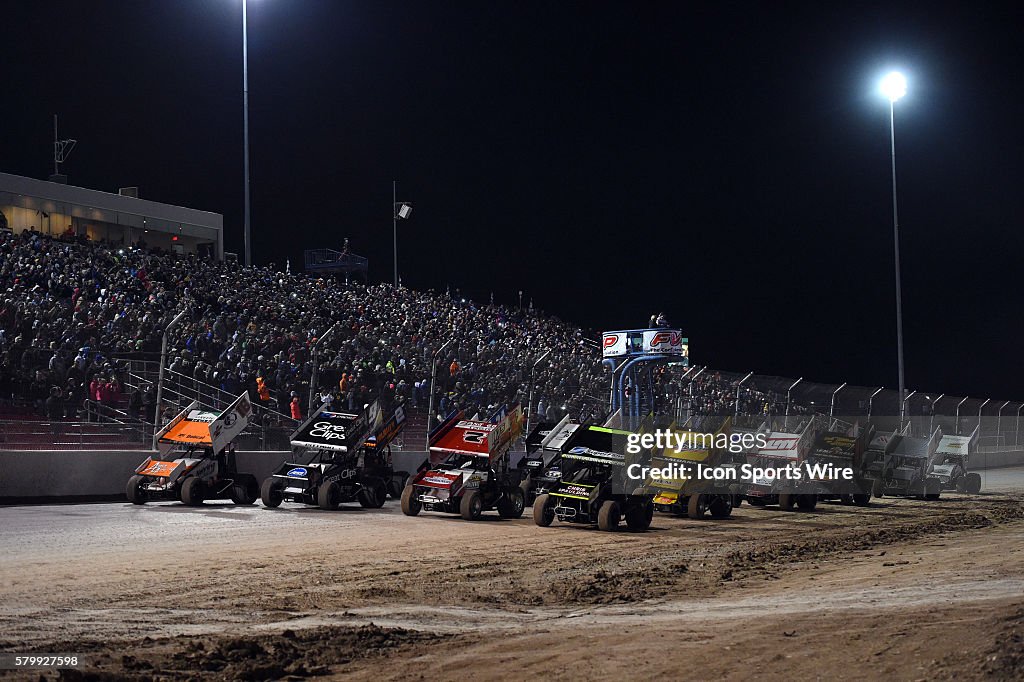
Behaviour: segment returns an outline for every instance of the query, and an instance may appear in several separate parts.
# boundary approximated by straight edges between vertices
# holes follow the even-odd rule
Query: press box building
[[[88,189],[51,181],[0,173],[0,227],[17,233],[32,229],[55,237],[68,234],[87,237],[92,240],[127,246],[141,242],[148,248],[158,247],[166,251],[184,254],[198,254],[224,260],[223,216],[219,214],[137,198],[136,188],[124,188],[117,194]]]

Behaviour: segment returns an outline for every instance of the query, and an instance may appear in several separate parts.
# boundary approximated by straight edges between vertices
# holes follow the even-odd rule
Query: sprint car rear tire
[[[194,476],[189,476],[183,483],[181,487],[181,500],[185,505],[192,506],[198,506],[203,504],[205,493],[205,486],[202,480]]]
[[[239,505],[250,505],[254,503],[259,496],[259,489],[255,477],[247,474],[242,474],[237,477],[231,489],[231,499],[234,504]]]
[[[471,521],[480,519],[483,509],[483,503],[481,495],[478,491],[471,491],[466,494],[464,494],[460,502],[460,513],[463,519]]]
[[[336,481],[332,481],[328,483],[320,485],[318,490],[317,497],[318,507],[325,510],[334,510],[338,508],[340,501],[339,487]]]
[[[520,518],[523,514],[525,506],[525,499],[522,490],[517,486],[506,491],[505,495],[500,499],[497,505],[497,509],[500,517],[510,519]]]
[[[652,502],[644,502],[635,505],[628,509],[625,515],[625,519],[628,529],[635,532],[646,531],[652,523],[654,507]]]
[[[551,525],[555,517],[554,508],[554,503],[548,494],[543,494],[534,499],[533,510],[533,516],[536,526],[547,527]]]
[[[941,491],[941,481],[937,478],[929,478],[925,480],[924,489],[925,490],[924,497],[927,500],[936,500],[940,499]]]
[[[786,511],[792,511],[796,503],[797,495],[789,493],[781,493],[778,497],[778,505],[781,510]]]
[[[282,502],[282,497],[281,490],[282,484],[272,477],[265,479],[261,487],[260,497],[263,505],[269,508],[277,508]]]
[[[733,508],[732,495],[714,495],[708,506],[712,517],[717,519],[726,518],[731,515]]]
[[[966,476],[962,476],[955,479],[954,485],[954,489],[959,493],[966,493],[966,483],[967,481]]]
[[[968,473],[965,477],[965,492],[972,494],[977,494],[981,492],[982,486],[982,480],[980,474],[976,473]]]
[[[126,487],[126,495],[129,501],[134,504],[139,505],[145,504],[146,500],[146,492],[142,489],[142,485],[145,481],[145,477],[138,475],[134,475],[129,480]]]
[[[408,484],[402,491],[401,500],[401,507],[403,514],[410,516],[414,516],[418,515],[422,508],[422,504],[416,496],[415,487]]]
[[[853,501],[856,506],[866,507],[870,505],[871,495],[869,492],[864,494],[853,494]]]
[[[598,526],[601,531],[617,531],[621,517],[620,507],[618,503],[614,501],[607,501],[600,507],[598,515]]]
[[[732,497],[732,508],[734,509],[739,508],[742,504],[744,500],[744,495],[738,494],[734,494]]]
[[[812,512],[815,510],[817,503],[817,494],[798,494],[796,497],[796,505],[799,510],[805,512]]]
[[[698,520],[703,518],[707,507],[707,497],[703,494],[694,494],[689,496],[687,503],[687,517],[694,520]]]

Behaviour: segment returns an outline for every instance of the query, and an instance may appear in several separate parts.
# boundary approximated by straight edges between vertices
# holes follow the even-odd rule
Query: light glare
[[[900,72],[892,72],[883,78],[880,89],[883,95],[887,97],[891,102],[895,102],[905,95],[907,86],[905,77]]]

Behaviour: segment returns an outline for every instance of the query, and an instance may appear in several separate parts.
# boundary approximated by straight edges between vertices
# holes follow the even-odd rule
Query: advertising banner
[[[627,355],[627,343],[626,339],[627,335],[625,332],[608,332],[603,334],[603,341],[602,345],[603,351],[603,357],[617,357]]]
[[[682,335],[682,331],[663,329],[643,331],[643,341],[642,348],[645,353],[674,354],[688,356],[688,339]]]

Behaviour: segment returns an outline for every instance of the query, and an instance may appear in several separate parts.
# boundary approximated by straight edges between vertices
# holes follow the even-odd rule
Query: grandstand
[[[148,448],[158,415],[166,418],[194,399],[212,408],[223,408],[243,389],[253,395],[256,414],[239,447],[243,449],[285,449],[296,418],[309,413],[312,393],[337,409],[354,411],[374,399],[403,402],[411,417],[400,447],[423,450],[431,391],[440,416],[458,408],[486,416],[504,404],[528,404],[531,383],[535,390],[534,417],[555,421],[568,412],[575,418],[599,417],[608,410],[608,375],[590,333],[535,311],[472,303],[449,295],[381,285],[370,286],[196,258],[192,255],[121,246],[21,230],[0,232],[0,447],[7,449],[57,449]],[[896,391],[727,372],[696,366],[670,366],[657,375],[652,411],[686,420],[721,414],[781,417],[795,420],[816,413],[926,435],[940,425],[946,433],[974,434],[977,444],[991,448],[1019,447],[1022,403],[962,399],[916,391],[906,399],[907,420],[902,424]],[[161,406],[155,405],[163,336],[171,320],[184,311],[181,323],[168,332]],[[333,326],[335,331],[320,344],[318,338]],[[430,386],[436,355],[437,379]]]

